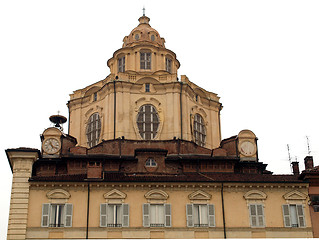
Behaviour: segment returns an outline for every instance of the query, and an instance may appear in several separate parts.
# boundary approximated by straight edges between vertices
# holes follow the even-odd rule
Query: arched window
[[[90,117],[88,122],[86,132],[87,138],[87,142],[89,147],[92,147],[98,144],[100,136],[101,128],[101,122],[100,117],[98,113],[93,113]]]
[[[149,104],[147,105],[143,105],[139,110],[137,118],[137,124],[140,135],[143,139],[148,140],[154,139],[157,133],[157,132],[159,125],[159,117],[157,112],[154,106]]]
[[[200,146],[205,146],[206,138],[206,131],[205,124],[203,119],[200,114],[195,114],[194,121],[194,133],[195,143],[199,145]]]
[[[140,69],[151,69],[151,52],[140,52]]]

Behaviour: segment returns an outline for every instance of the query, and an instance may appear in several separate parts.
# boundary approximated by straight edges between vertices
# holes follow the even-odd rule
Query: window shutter
[[[291,227],[290,214],[289,209],[289,205],[287,204],[283,205],[282,206],[283,211],[284,225],[286,227]]]
[[[122,204],[123,212],[122,218],[123,216],[122,222],[122,226],[125,227],[129,227],[129,204]]]
[[[102,203],[101,205],[100,203],[100,227],[106,227],[107,225],[107,205],[106,203]]]
[[[65,204],[65,225],[63,226],[68,227],[72,227],[72,216],[73,208],[73,204]]]
[[[264,218],[263,205],[261,204],[257,204],[256,206],[258,221],[258,227],[264,227]]]
[[[193,219],[193,204],[187,204],[186,207],[186,213],[187,227],[192,227],[194,226]]]
[[[147,204],[143,204],[143,226],[146,227],[150,227],[150,204],[145,203]]]
[[[212,204],[208,204],[208,221],[209,227],[215,227],[215,214],[214,205]]]
[[[305,227],[305,219],[304,214],[303,205],[299,204],[295,206],[297,207],[297,212],[299,227]]]
[[[257,214],[256,205],[254,204],[250,204],[249,207],[250,218],[250,222],[252,227],[256,227],[257,225]]]
[[[165,218],[165,227],[171,227],[171,204],[164,204]]]
[[[42,204],[42,214],[41,223],[41,227],[48,227],[49,225],[49,218],[50,204],[48,203],[44,203],[46,204]]]

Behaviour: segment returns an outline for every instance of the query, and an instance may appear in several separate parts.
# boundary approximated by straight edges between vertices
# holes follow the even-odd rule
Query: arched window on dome
[[[172,62],[171,58],[167,57],[165,59],[165,63],[166,69],[165,70],[170,73],[172,72]]]
[[[147,104],[140,107],[137,117],[137,124],[140,136],[144,139],[147,140],[151,140],[155,138],[157,134],[157,132],[159,125],[159,116],[154,106],[150,104]]]
[[[125,72],[125,56],[122,56],[118,58],[118,72]]]
[[[86,130],[87,142],[89,147],[92,147],[98,144],[100,136],[101,128],[101,122],[99,114],[96,112],[91,115],[88,121]]]
[[[201,115],[197,114],[195,114],[194,118],[194,122],[193,126],[194,128],[193,132],[195,141],[195,143],[202,147],[205,146],[206,140],[206,129],[205,125],[204,120]]]
[[[151,52],[140,52],[140,69],[151,69]]]

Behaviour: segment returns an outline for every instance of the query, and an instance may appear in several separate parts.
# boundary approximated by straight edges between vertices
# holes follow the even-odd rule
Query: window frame
[[[198,113],[197,112],[194,116],[193,127],[193,131],[195,143],[203,148],[206,144],[207,131],[206,128],[204,118]]]
[[[42,205],[41,226],[42,227],[48,227],[57,228],[68,227],[72,227],[73,208],[73,204],[67,203],[63,204],[59,203],[53,204],[49,203],[45,203],[43,204]],[[58,212],[57,209],[54,214],[53,212],[53,207],[57,207],[59,210]],[[54,222],[52,222],[53,218],[53,213],[54,215],[55,213]],[[63,208],[62,210],[60,209]]]
[[[125,60],[125,56],[120,56],[122,57],[119,57],[117,62],[118,64],[118,72],[123,72],[121,73],[125,72],[125,63],[126,65]]]
[[[144,51],[140,52],[140,69],[143,70],[151,70],[152,57],[152,53],[149,51]]]
[[[99,142],[101,133],[101,118],[99,113],[98,112],[94,112],[96,113],[91,114],[88,120],[86,128],[86,131],[87,145],[90,147],[96,146]]]
[[[163,203],[144,203],[142,207],[143,215],[143,227],[152,227],[156,228],[161,227],[170,227],[172,226],[171,219],[172,219],[171,214],[171,204]],[[153,212],[154,212],[154,208],[155,208],[155,212],[158,214],[155,218],[156,223],[152,222],[154,218],[152,211]],[[161,216],[163,216],[163,220],[158,219]],[[162,214],[160,215],[159,210],[161,210]],[[159,209],[159,207],[162,207],[162,209]],[[157,222],[162,222],[163,221],[163,223],[159,223]]]
[[[304,206],[303,204],[283,204],[282,207],[283,217],[284,223],[284,227],[299,228],[305,228],[306,226]],[[298,226],[293,226],[291,218],[294,217],[297,219]],[[296,210],[296,215],[294,216],[292,216],[292,211],[291,211],[293,206],[295,206]]]
[[[172,73],[172,59],[168,57],[166,57],[165,60],[165,70],[170,73]]]
[[[129,227],[129,204],[123,203],[116,203],[112,204],[108,203],[101,203],[100,206],[100,227],[116,228],[125,227]],[[109,223],[109,218],[110,212],[108,211],[112,208],[111,207],[113,208],[113,223]]]
[[[265,218],[264,209],[264,205],[259,203],[250,203],[248,207],[249,212],[250,226],[254,228],[264,228],[265,226]],[[255,214],[251,213],[253,212],[253,206],[255,209]],[[261,214],[258,210],[258,208],[261,209]],[[255,217],[255,222],[254,220]]]
[[[186,222],[187,227],[204,228],[211,227],[215,227],[215,209],[214,204],[195,203],[196,204],[186,204]],[[202,216],[200,216],[201,213],[202,215],[202,212],[197,215],[198,216],[199,216],[198,223],[197,222],[195,219],[195,214],[194,214],[197,207],[198,205],[198,211],[200,211],[200,206],[206,206],[207,208],[207,213],[206,211],[207,217],[206,215],[207,220],[207,224],[201,223]]]
[[[158,112],[155,107],[151,104],[143,104],[139,109],[136,119],[137,128],[141,138],[144,140],[152,140],[157,137],[159,128],[160,126],[160,118]],[[150,112],[147,112],[146,108],[150,106]]]

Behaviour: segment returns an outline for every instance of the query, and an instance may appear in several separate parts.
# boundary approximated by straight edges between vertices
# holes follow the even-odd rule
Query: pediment
[[[305,200],[307,199],[307,195],[304,194],[296,190],[289,192],[283,195],[283,198],[286,200]]]
[[[151,190],[144,195],[146,199],[162,200],[164,200],[168,199],[168,194],[165,192],[161,190]]]
[[[190,194],[189,194],[188,198],[191,200],[209,200],[211,199],[211,195],[203,191],[199,190],[194,192]]]
[[[70,193],[65,190],[61,189],[55,189],[51,191],[46,194],[47,198],[52,199],[69,199],[71,197]]]
[[[126,198],[126,194],[116,189],[114,189],[108,192],[103,195],[105,199],[124,199]]]
[[[268,197],[267,196],[264,192],[257,190],[252,190],[244,194],[244,198],[247,200],[264,200]]]

